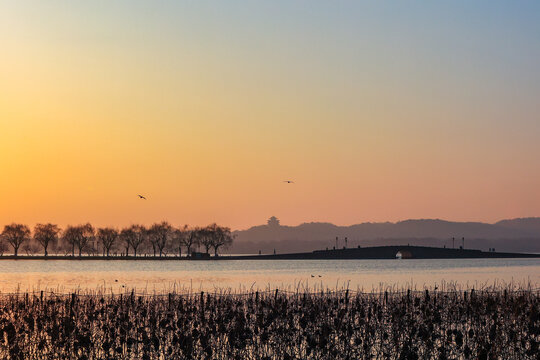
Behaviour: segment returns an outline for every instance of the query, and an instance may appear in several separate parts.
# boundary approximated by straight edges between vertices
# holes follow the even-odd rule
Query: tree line
[[[89,223],[78,225],[68,225],[64,230],[55,224],[36,224],[32,232],[27,225],[14,223],[5,226],[0,236],[0,255],[12,248],[14,257],[22,251],[29,255],[41,253],[47,257],[51,251],[57,254],[80,256],[84,254],[110,256],[114,255],[129,256],[137,256],[149,254],[160,257],[170,255],[182,256],[183,248],[187,256],[193,255],[194,250],[204,249],[206,255],[212,251],[216,257],[219,251],[230,246],[234,239],[230,228],[212,224],[205,227],[191,227],[187,225],[177,228],[165,221],[160,223],[156,223],[148,227],[138,224],[120,229],[112,227],[102,227],[96,228]]]

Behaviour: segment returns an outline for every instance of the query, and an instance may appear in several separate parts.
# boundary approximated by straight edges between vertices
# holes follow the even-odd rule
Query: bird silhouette
[[[293,181],[289,180],[286,180],[282,181],[289,184],[294,183]]]
[[[141,199],[147,200],[145,199],[147,198],[142,195],[138,194],[138,197]]]

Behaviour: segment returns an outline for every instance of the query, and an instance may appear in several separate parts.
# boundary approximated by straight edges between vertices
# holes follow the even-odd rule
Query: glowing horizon
[[[319,221],[346,224],[425,218],[493,223],[501,219],[540,216],[540,147],[537,142],[540,135],[540,3],[523,1],[519,6],[503,2],[435,4],[413,1],[396,4],[348,2],[190,2],[186,3],[126,1],[67,2],[7,1],[0,4],[0,38],[3,49],[0,68],[0,226],[11,222],[73,224],[88,222],[98,226],[168,221],[175,225],[205,225],[214,222],[239,230],[263,223],[274,214],[285,224]],[[149,196],[147,202],[137,198],[137,193]]]

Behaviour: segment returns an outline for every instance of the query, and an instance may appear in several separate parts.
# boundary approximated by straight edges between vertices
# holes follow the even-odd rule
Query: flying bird
[[[147,198],[142,195],[138,194],[138,197],[141,199],[147,200],[145,199]]]
[[[289,184],[294,183],[293,181],[289,180],[286,180],[282,181]]]

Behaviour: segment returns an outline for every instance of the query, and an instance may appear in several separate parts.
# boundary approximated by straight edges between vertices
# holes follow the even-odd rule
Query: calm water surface
[[[534,287],[540,286],[540,259],[446,259],[442,260],[286,260],[264,261],[259,260],[183,261],[86,261],[38,260],[30,261],[0,260],[0,291],[4,293],[31,290],[71,291],[77,289],[89,291],[109,291],[118,292],[134,288],[138,291],[165,292],[176,290],[208,291],[230,289],[234,291],[275,288],[294,290],[307,288],[311,290],[348,288],[369,291],[390,286],[400,288],[412,287],[419,289],[452,283],[461,288],[477,288],[500,284],[522,285],[529,283]]]

